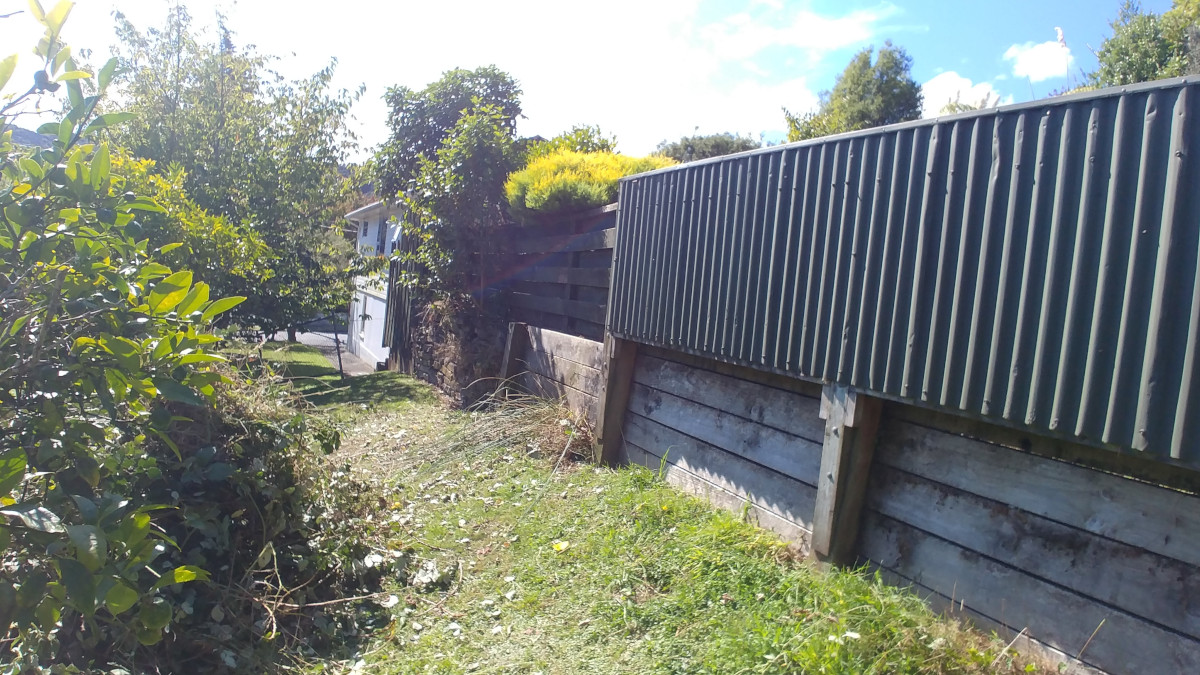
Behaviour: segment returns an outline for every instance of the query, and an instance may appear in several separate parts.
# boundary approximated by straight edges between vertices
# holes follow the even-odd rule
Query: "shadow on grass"
[[[272,364],[278,373],[290,380],[295,390],[309,402],[320,407],[354,404],[368,404],[376,406],[405,402],[428,403],[437,400],[431,387],[409,376],[392,372],[377,372],[365,375],[341,378],[336,367],[316,348],[302,344],[273,342],[265,344],[262,352],[264,360]]]

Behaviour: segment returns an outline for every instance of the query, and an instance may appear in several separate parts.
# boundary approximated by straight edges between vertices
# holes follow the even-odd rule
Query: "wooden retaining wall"
[[[508,380],[518,388],[542,397],[561,400],[568,408],[584,417],[592,426],[597,423],[598,397],[604,386],[601,372],[603,357],[603,343],[521,323],[512,323],[510,327],[510,334],[501,377]]]
[[[1054,653],[1080,658],[1070,670],[1097,669],[1113,673],[1200,673],[1200,499],[1193,493],[1147,482],[1160,464],[1123,463],[1117,473],[1049,456],[1086,457],[1096,451],[920,408],[887,401],[877,413],[878,429],[859,492],[866,494],[856,544],[850,543],[857,562],[871,565],[893,583],[912,587],[939,609],[958,612],[1009,640],[1023,632]],[[813,544],[814,520],[820,520],[823,442],[828,463],[830,436],[821,409],[820,385],[642,345],[636,351],[621,435],[622,459],[645,465],[678,486],[733,510],[747,509],[758,523],[810,548]]]
[[[625,459],[662,471],[666,480],[728,508],[739,509],[748,504],[759,524],[793,540],[805,543],[811,533],[824,423],[819,417],[820,389],[814,385],[657,349],[643,347],[637,358],[623,429]]]

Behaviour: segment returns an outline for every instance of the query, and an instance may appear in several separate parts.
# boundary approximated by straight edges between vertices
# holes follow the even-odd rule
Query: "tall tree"
[[[1143,11],[1139,4],[1133,0],[1125,0],[1116,19],[1111,23],[1112,35],[1105,39],[1097,53],[1098,68],[1090,77],[1094,87],[1118,86],[1200,72],[1200,59],[1189,55],[1196,52],[1200,41],[1200,0],[1175,0],[1172,9],[1161,15]]]
[[[905,50],[888,41],[879,49],[877,58],[872,62],[874,47],[868,47],[857,53],[839,76],[832,91],[822,93],[818,111],[797,115],[785,110],[785,116],[789,127],[788,140],[795,141],[918,119],[922,109],[922,95],[920,86],[911,75],[912,60]]]
[[[271,59],[235,43],[234,36],[219,19],[217,40],[208,43],[193,30],[191,18],[183,6],[172,7],[164,26],[142,32],[118,13],[124,106],[137,114],[137,121],[114,136],[137,156],[154,160],[161,171],[180,171],[185,190],[200,207],[251,228],[269,246],[272,258],[268,278],[246,289],[247,301],[239,310],[239,320],[260,325],[267,332],[287,328],[292,338],[298,322],[345,305],[353,288],[356,263],[353,247],[340,236],[340,221],[356,189],[354,179],[339,170],[355,141],[347,126],[349,110],[360,93],[330,89],[334,64],[305,80],[287,81],[269,68]]]
[[[404,202],[415,216],[406,220],[407,233],[416,244],[412,254],[420,269],[409,281],[427,294],[453,300],[469,300],[483,271],[471,265],[471,255],[495,246],[485,240],[489,233],[504,220],[504,180],[519,164],[522,155],[515,140],[516,119],[520,116],[519,88],[514,78],[492,66],[472,70],[454,69],[420,91],[398,86],[388,91],[390,138],[376,154],[377,179],[385,200]]]
[[[690,161],[726,155],[761,148],[762,144],[759,140],[726,132],[717,134],[685,136],[674,142],[664,140],[658,144],[654,154],[670,157],[680,162]]]

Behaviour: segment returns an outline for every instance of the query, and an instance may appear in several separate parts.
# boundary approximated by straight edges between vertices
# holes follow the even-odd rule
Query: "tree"
[[[388,201],[411,191],[425,162],[435,161],[447,138],[454,134],[464,113],[490,108],[488,116],[502,134],[510,138],[515,137],[516,119],[521,115],[520,88],[514,79],[494,66],[486,66],[473,70],[457,69],[443,73],[441,78],[418,92],[400,85],[388,89],[385,99],[390,108],[388,122],[390,137],[376,154],[377,172],[381,193]]]
[[[822,94],[818,111],[796,116],[785,109],[785,116],[789,127],[788,140],[795,141],[918,119],[922,109],[922,95],[920,86],[911,76],[912,59],[905,50],[887,41],[872,64],[873,47],[866,48],[856,54],[838,78],[833,89]]]
[[[1116,19],[1111,23],[1112,35],[1105,39],[1097,53],[1098,67],[1090,76],[1092,84],[1099,87],[1118,86],[1173,77],[1192,72],[1200,72],[1200,61],[1190,55],[1198,46],[1197,28],[1200,23],[1200,0],[1175,0],[1172,9],[1161,15],[1144,12],[1135,0],[1125,0]]]
[[[137,156],[153,160],[159,172],[180,172],[185,190],[200,207],[250,229],[269,247],[269,275],[245,289],[249,298],[236,315],[243,323],[258,324],[267,334],[286,327],[294,340],[297,323],[347,304],[360,265],[352,246],[339,235],[342,217],[355,195],[356,176],[340,170],[355,141],[347,126],[349,110],[359,93],[330,90],[334,63],[306,80],[288,82],[269,69],[270,59],[235,44],[233,35],[219,22],[219,41],[207,44],[194,34],[186,8],[171,8],[164,28],[142,32],[118,14],[118,33],[122,40],[123,91],[126,107],[139,117],[130,127],[113,135]]]
[[[548,141],[534,140],[527,142],[525,156],[525,164],[544,156],[565,150],[585,153],[600,152],[617,153],[617,142],[615,136],[605,135],[598,126],[584,125],[575,125],[571,129],[556,136]]]
[[[690,161],[726,155],[761,148],[762,144],[759,140],[726,132],[717,134],[685,136],[678,141],[670,142],[665,140],[659,143],[654,154],[670,157],[680,162]]]
[[[947,115],[986,109],[995,107],[999,105],[1000,100],[998,96],[993,99],[992,94],[987,93],[980,99],[974,102],[962,100],[960,91],[953,99],[948,101],[939,111],[940,114]]]
[[[407,236],[416,243],[410,254],[420,269],[404,280],[431,297],[478,303],[471,295],[483,278],[482,255],[473,266],[472,255],[495,248],[485,238],[505,220],[504,180],[522,161],[515,139],[516,118],[520,115],[520,91],[514,79],[491,65],[471,71],[459,69],[444,73],[442,78],[418,92],[401,86],[388,91],[390,137],[375,156],[376,174],[384,199],[404,201],[412,214],[405,224]]]

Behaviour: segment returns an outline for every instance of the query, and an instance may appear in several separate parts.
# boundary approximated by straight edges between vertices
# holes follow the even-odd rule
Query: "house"
[[[348,351],[369,363],[383,363],[388,359],[388,346],[386,342],[387,296],[387,271],[368,277],[360,277],[349,308],[347,346]],[[360,254],[366,256],[388,256],[399,249],[402,239],[401,221],[404,210],[401,206],[375,202],[346,214],[345,218],[356,231],[356,246]]]

